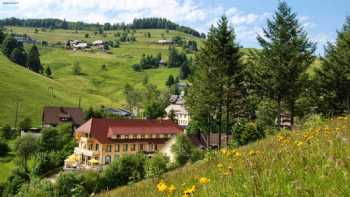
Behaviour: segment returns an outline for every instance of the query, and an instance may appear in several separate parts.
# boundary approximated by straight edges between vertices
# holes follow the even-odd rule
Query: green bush
[[[132,67],[134,71],[139,72],[143,69],[142,68],[139,64],[134,64]]]
[[[303,129],[305,129],[314,128],[319,126],[323,124],[324,122],[325,124],[325,120],[321,115],[315,114],[317,115],[311,115],[306,118],[303,123]]]
[[[268,100],[262,100],[258,105],[256,114],[257,118],[256,121],[257,127],[263,128],[265,130],[272,134],[277,128],[275,124],[275,120],[277,116],[277,110],[276,112],[277,107],[276,103],[272,101]]]
[[[7,154],[10,150],[9,146],[8,145],[5,140],[0,139],[0,156],[3,156]]]
[[[88,196],[87,192],[82,192],[81,190],[81,186],[82,180],[81,176],[77,176],[77,174],[73,172],[64,172],[66,173],[61,173],[58,177],[56,181],[56,186],[58,194],[61,197],[69,197],[73,196],[78,193],[82,196]],[[86,194],[87,195],[82,195],[82,194]]]
[[[44,174],[50,170],[55,168],[56,167],[51,160],[48,154],[46,153],[38,153],[37,155],[36,153],[35,159],[34,166],[32,170],[32,174],[38,176],[40,176]]]
[[[16,169],[12,170],[10,175],[7,180],[5,188],[4,195],[2,196],[9,196],[16,195],[19,191],[23,184],[27,183],[29,181],[29,177],[25,170],[21,168],[14,168]]]
[[[32,126],[32,120],[28,117],[24,119],[19,123],[19,127],[21,130],[25,130],[25,131],[31,128]]]
[[[22,185],[17,195],[15,196],[22,197],[58,197],[58,194],[55,188],[52,183],[47,180],[43,179],[39,179],[35,178],[30,181],[30,183]]]
[[[146,158],[143,154],[136,154],[134,155],[127,155],[123,156],[119,159],[115,160],[103,171],[102,176],[103,187],[107,189],[110,188],[114,188],[114,187],[128,184],[130,182],[136,181],[141,179],[144,178],[145,174],[144,166]]]
[[[159,177],[159,176],[167,171],[167,165],[169,162],[169,158],[159,153],[156,154],[152,156],[153,157],[146,160],[144,168],[145,168],[146,177]]]
[[[194,148],[193,147],[191,156],[190,161],[193,163],[200,160],[204,159],[205,155],[205,151],[202,150],[198,148]]]
[[[5,139],[14,139],[16,136],[16,132],[12,129],[10,125],[5,125],[0,131],[0,137],[4,138]]]
[[[258,127],[255,125],[251,123],[243,122],[237,122],[233,128],[233,136],[232,140],[233,140],[231,144],[234,146],[240,146],[245,145],[249,143],[257,141],[257,140],[265,137],[265,134],[262,128]]]
[[[176,137],[176,141],[174,145],[172,147],[172,151],[175,155],[176,164],[180,166],[181,166],[187,163],[190,159],[192,155],[192,152],[193,146],[189,139],[184,135],[180,135]]]

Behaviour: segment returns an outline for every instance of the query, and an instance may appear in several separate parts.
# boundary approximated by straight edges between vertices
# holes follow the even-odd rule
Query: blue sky
[[[265,24],[267,19],[271,17],[278,4],[278,0],[170,0],[110,0],[106,1],[94,0],[0,0],[0,18],[12,17],[27,18],[58,18],[76,21],[95,22],[103,23],[106,22],[129,22],[136,17],[166,17],[180,24],[190,26],[202,32],[207,32],[211,24],[215,23],[221,15],[226,14],[230,20],[236,31],[238,41],[245,47],[258,47],[256,40],[256,35],[260,33]],[[286,0],[289,4],[298,15],[300,21],[304,26],[312,40],[318,43],[318,53],[322,53],[324,44],[328,41],[334,42],[336,35],[336,30],[341,28],[346,16],[350,14],[350,0],[327,0],[323,1],[317,0]],[[8,5],[3,3],[6,2],[19,2],[15,5]]]

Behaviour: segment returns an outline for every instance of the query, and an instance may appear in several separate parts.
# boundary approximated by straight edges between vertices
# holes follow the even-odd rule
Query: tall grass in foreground
[[[101,194],[104,197],[121,196],[125,197],[134,196],[152,197],[157,196],[250,196],[350,196],[350,190],[349,184],[350,174],[350,117],[340,117],[308,129],[292,132],[283,132],[251,145],[238,149],[225,149],[213,154],[205,160],[165,174],[160,180],[149,179],[138,183],[123,187]]]

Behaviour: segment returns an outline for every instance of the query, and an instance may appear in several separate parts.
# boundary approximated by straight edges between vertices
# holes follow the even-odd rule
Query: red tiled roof
[[[71,119],[66,122],[71,122],[75,125],[80,125],[84,123],[84,115],[83,111],[79,108],[71,107],[61,107],[45,106],[43,110],[43,116],[42,118],[43,124],[56,125],[65,122],[61,120],[64,119]]]
[[[120,120],[112,119],[103,119],[93,118],[88,121],[79,127],[75,132],[88,133],[97,140],[101,143],[112,143],[118,140],[111,139],[112,135],[133,134],[131,135],[140,134],[175,134],[182,133],[183,129],[171,120],[154,120],[132,119],[118,119]]]

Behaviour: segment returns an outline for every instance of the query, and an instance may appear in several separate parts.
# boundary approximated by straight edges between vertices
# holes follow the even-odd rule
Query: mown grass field
[[[348,196],[350,192],[349,182],[350,164],[350,117],[345,117],[314,125],[299,131],[291,132],[283,132],[242,148],[223,150],[217,153],[213,153],[208,159],[184,167],[165,174],[159,179],[149,179],[98,195],[102,197],[115,197],[120,196],[127,197],[150,196],[154,197],[173,196],[258,196]],[[185,190],[192,195],[183,195]],[[209,179],[209,183],[205,184],[205,179]],[[161,191],[156,188],[159,183]],[[199,182],[202,177],[202,183]]]
[[[81,105],[85,109],[91,106],[96,107],[100,107],[101,105],[115,107],[125,107],[125,99],[123,93],[123,87],[128,83],[137,87],[141,86],[143,79],[147,76],[150,83],[157,85],[159,89],[164,90],[166,80],[170,74],[177,76],[179,72],[179,68],[172,68],[152,69],[141,72],[136,72],[132,69],[132,65],[139,62],[142,54],[151,54],[155,55],[160,52],[166,61],[168,57],[168,46],[163,46],[150,43],[163,38],[170,38],[179,35],[186,39],[201,41],[195,37],[176,31],[171,31],[147,29],[148,30],[137,30],[134,34],[137,41],[129,43],[122,43],[119,48],[111,48],[110,53],[98,52],[87,52],[67,50],[62,48],[46,47],[39,47],[41,55],[41,61],[44,67],[50,67],[53,73],[52,79],[36,74],[10,62],[2,55],[0,55],[0,125],[11,124],[9,125],[14,126],[17,103],[20,103],[19,110],[19,121],[25,117],[30,117],[33,121],[34,126],[39,126],[41,123],[41,115],[43,106],[48,105],[59,105],[78,106],[79,97],[83,98]],[[106,36],[98,34],[95,36],[93,31],[80,31],[77,33],[71,30],[48,30],[44,32],[39,29],[39,33],[34,33],[34,28],[14,27],[7,27],[7,31],[21,34],[25,34],[39,41],[45,40],[51,44],[59,42],[63,43],[67,40],[81,39],[91,42],[98,39],[107,40],[115,40],[114,35],[116,31],[105,32]],[[74,75],[72,70],[73,66],[78,61],[82,71],[82,75]],[[151,33],[151,38],[147,38],[143,35],[146,31]],[[106,71],[101,69],[102,65],[107,65]],[[89,33],[89,38],[84,37],[85,33]]]

